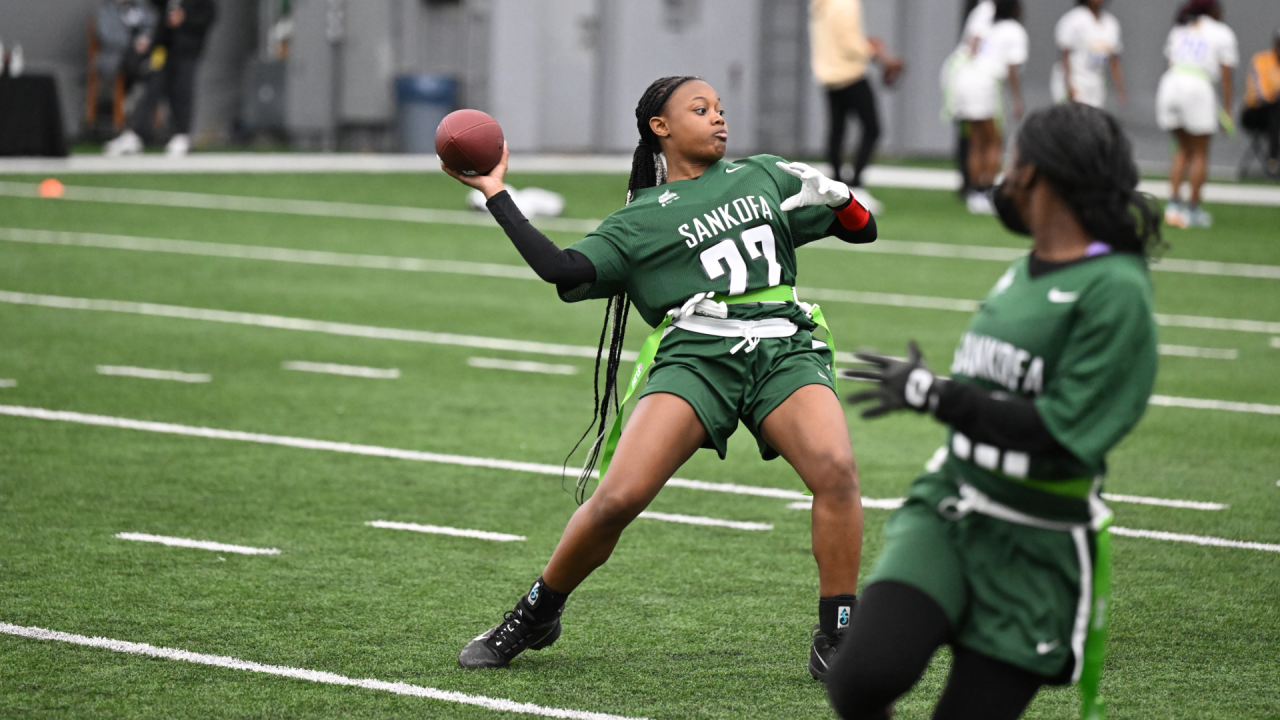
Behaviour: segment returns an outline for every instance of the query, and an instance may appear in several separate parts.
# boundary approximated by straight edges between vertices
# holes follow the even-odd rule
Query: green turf
[[[779,500],[669,488],[652,505],[658,511],[773,523],[770,533],[636,521],[614,556],[571,599],[562,641],[499,672],[462,672],[454,660],[461,645],[497,620],[538,574],[575,505],[556,477],[0,417],[0,621],[561,707],[654,718],[827,718],[831,711],[803,665],[817,596],[807,514]],[[561,462],[589,416],[591,361],[163,318],[0,304],[0,378],[17,379],[17,387],[0,389],[0,403],[274,434],[553,464]],[[145,302],[588,346],[599,336],[600,303],[565,306],[540,282],[0,242],[0,290]],[[1117,538],[1113,638],[1104,689],[1113,718],[1280,718],[1280,554]],[[24,717],[504,717],[486,710],[0,635],[0,715]],[[1111,459],[1111,492],[1230,503],[1220,513],[1115,504],[1118,525],[1280,544],[1280,417],[1155,407]],[[519,256],[496,229],[0,197],[0,226],[515,264]],[[464,207],[459,186],[439,175],[134,175],[63,177],[74,184],[446,208]],[[978,299],[1004,270],[999,263],[808,249],[799,253],[803,286]],[[1257,333],[1163,328],[1162,343],[1239,349],[1236,361],[1163,357],[1157,393],[1280,405],[1280,351]],[[942,369],[968,319],[962,312],[826,303],[840,346],[898,351],[913,337]],[[866,497],[899,497],[942,437],[938,425],[913,415],[866,423],[850,412],[850,425]],[[883,189],[882,235],[892,239],[1021,247],[1026,243],[967,213],[948,193]],[[1157,310],[1169,313],[1280,322],[1277,281],[1156,273]],[[1274,236],[1280,209],[1215,206],[1218,225],[1211,231],[1169,231],[1169,257],[1280,264]],[[680,470],[680,477],[799,489],[799,480],[784,462],[761,463],[747,432],[738,432],[725,463],[703,451]],[[601,217],[617,207],[625,177],[566,175],[511,178],[564,192],[570,217]],[[239,556],[116,540],[124,530],[282,549],[280,556]],[[499,543],[367,528],[375,518],[525,534],[524,543]],[[288,359],[400,368],[399,380],[373,380],[282,371]],[[212,373],[213,383],[189,385],[95,374],[98,363]],[[470,368],[472,355],[568,364],[581,372],[566,378]],[[916,691],[899,703],[899,718],[925,717],[945,675],[945,651]],[[1063,718],[1075,712],[1073,689],[1043,691],[1028,717]],[[866,566],[880,549],[885,511],[867,511]],[[637,348],[645,328],[633,317],[628,346]]]

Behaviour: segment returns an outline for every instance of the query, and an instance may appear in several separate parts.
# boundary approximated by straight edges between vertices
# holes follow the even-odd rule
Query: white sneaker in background
[[[188,154],[190,147],[190,142],[188,134],[175,134],[169,141],[166,146],[166,155],[172,158],[183,157]]]
[[[141,138],[131,130],[127,130],[116,138],[108,142],[104,145],[103,154],[108,157],[119,157],[129,155],[137,155],[143,151],[143,143]]]
[[[1166,206],[1164,216],[1165,224],[1173,227],[1186,228],[1189,226],[1189,219],[1187,213],[1187,209],[1179,202],[1175,200],[1171,200]]]
[[[985,192],[978,191],[974,191],[969,194],[966,203],[969,213],[977,215],[994,215],[994,210],[990,198]]]
[[[883,205],[864,187],[859,186],[855,187],[851,186],[850,189],[855,199],[867,210],[873,215],[881,215],[884,211]]]
[[[1211,213],[1199,206],[1192,206],[1187,209],[1187,226],[1198,228],[1211,228],[1213,225],[1213,219]]]

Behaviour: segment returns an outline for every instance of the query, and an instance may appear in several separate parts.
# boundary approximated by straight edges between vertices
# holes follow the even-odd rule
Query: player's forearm
[[[1112,55],[1110,61],[1110,67],[1113,83],[1117,93],[1122,98],[1126,95],[1126,91],[1121,63],[1118,55]]]
[[[572,249],[561,250],[527,220],[516,205],[508,192],[502,191],[488,198],[487,207],[527,263],[542,280],[559,285],[579,285],[595,282],[597,277],[595,268],[586,256]]]
[[[1233,73],[1231,67],[1224,65],[1223,64],[1221,74],[1222,104],[1224,109],[1229,113],[1231,113],[1233,96]]]
[[[996,391],[989,391],[968,383],[947,381],[938,383],[936,404],[932,410],[935,417],[973,440],[1009,450],[1038,453],[1062,449],[1041,418],[1033,400]]]
[[[878,230],[874,217],[852,197],[845,205],[832,209],[836,215],[827,231],[828,236],[835,237],[846,243],[863,244],[874,242],[878,236]]]

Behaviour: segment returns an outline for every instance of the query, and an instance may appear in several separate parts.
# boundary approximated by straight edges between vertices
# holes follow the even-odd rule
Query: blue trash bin
[[[397,119],[401,152],[409,153],[434,153],[434,138],[437,127],[446,115],[455,109],[457,96],[458,82],[455,77],[442,75],[406,75],[395,78],[395,86],[397,105]]]

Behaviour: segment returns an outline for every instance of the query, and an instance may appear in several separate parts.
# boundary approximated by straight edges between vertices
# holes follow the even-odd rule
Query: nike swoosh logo
[[[725,173],[730,174],[737,171],[745,168],[747,166],[737,166],[732,168],[726,168]]]
[[[1045,642],[1041,641],[1036,644],[1036,652],[1040,655],[1044,655],[1052,651],[1058,647],[1059,643],[1057,640],[1050,642]]]
[[[1078,298],[1078,292],[1070,292],[1062,291],[1055,287],[1050,290],[1048,294],[1048,300],[1053,303],[1070,303],[1075,302]]]

